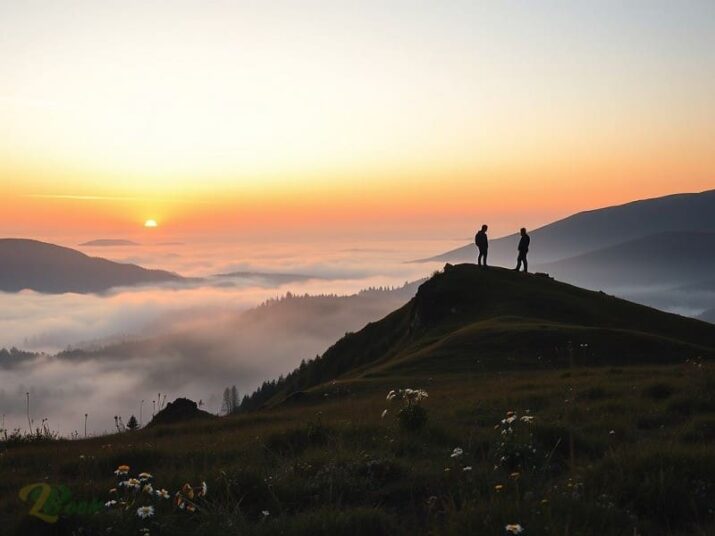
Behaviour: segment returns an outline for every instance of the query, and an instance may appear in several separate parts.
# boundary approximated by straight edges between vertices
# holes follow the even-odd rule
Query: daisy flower
[[[137,510],[137,514],[139,518],[144,519],[151,517],[154,515],[154,507],[150,505],[148,506],[143,506],[138,508]]]

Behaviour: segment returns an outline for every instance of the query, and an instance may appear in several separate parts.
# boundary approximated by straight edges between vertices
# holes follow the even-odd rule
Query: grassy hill
[[[369,324],[362,330],[344,337],[320,356],[255,397],[249,407],[258,407],[263,403],[275,403],[295,392],[337,379],[373,377],[389,374],[427,375],[443,372],[472,372],[492,370],[550,368],[569,365],[575,361],[580,365],[658,363],[679,361],[686,357],[715,356],[715,330],[712,325],[636,304],[598,292],[589,291],[539,275],[518,273],[498,268],[483,270],[470,263],[448,267],[421,286],[412,300],[380,321]]]
[[[21,239],[0,239],[0,291],[13,292],[29,289],[44,293],[64,293],[68,292],[83,293],[103,292],[112,287],[182,281],[181,276],[162,270],[149,270],[136,265],[113,262],[102,258],[90,257],[76,250],[56,245],[33,240]]]
[[[22,440],[11,437],[0,446],[0,522],[7,534],[107,534],[141,534],[212,535],[216,534],[285,535],[508,534],[517,523],[526,535],[680,535],[713,534],[715,490],[715,367],[709,358],[715,347],[715,326],[665,313],[540,277],[462,265],[449,267],[421,285],[415,297],[398,310],[337,342],[314,362],[304,365],[254,399],[260,409],[208,421],[194,421],[78,441]],[[46,483],[55,495],[59,518],[52,525],[28,514],[33,502],[19,499],[18,490],[32,482]],[[154,489],[166,488],[173,499],[162,499],[140,491],[108,491],[125,477],[112,474],[122,464],[130,465],[128,477],[148,470]],[[401,399],[386,400],[387,391],[403,388],[425,389],[429,396],[408,406]],[[75,501],[100,502],[99,513],[90,515],[62,505],[70,495]],[[154,516],[140,520],[137,507],[155,505]],[[176,504],[191,491],[193,513]],[[203,480],[209,485],[205,497],[185,487],[188,482],[198,491]]]

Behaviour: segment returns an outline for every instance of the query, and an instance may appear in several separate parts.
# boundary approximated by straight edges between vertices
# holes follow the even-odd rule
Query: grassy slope
[[[684,359],[715,354],[715,328],[710,324],[639,305],[597,292],[589,291],[543,277],[515,273],[498,267],[483,271],[474,265],[465,264],[450,267],[420,286],[416,296],[404,306],[383,319],[341,339],[299,376],[297,383],[304,389],[339,378],[380,375],[388,370],[428,374],[444,372],[499,370],[511,368],[541,368],[577,364],[582,365],[680,361]],[[291,384],[273,397],[272,403],[278,403],[293,392]]]
[[[272,408],[204,423],[191,423],[81,441],[65,441],[11,448],[0,453],[0,519],[4,533],[38,534],[58,528],[18,515],[29,510],[16,496],[24,484],[39,481],[68,485],[76,497],[108,499],[115,467],[122,463],[154,473],[157,485],[174,491],[188,482],[208,481],[209,493],[202,512],[191,514],[164,506],[151,521],[141,523],[131,511],[65,519],[64,527],[114,528],[114,534],[136,534],[140,526],[149,526],[154,534],[503,534],[506,523],[521,523],[529,535],[706,534],[715,532],[712,504],[715,500],[715,459],[710,448],[715,437],[715,366],[709,361],[687,360],[695,351],[710,348],[713,327],[555,282],[498,271],[482,274],[469,267],[456,267],[425,284],[416,299],[389,316],[338,342],[323,358],[328,366],[338,355],[360,367],[334,381],[312,387],[313,403],[280,404]],[[387,390],[400,387],[421,387],[429,391],[427,428],[414,434],[401,431],[393,417],[398,407],[384,401]],[[535,416],[531,425],[517,421],[507,447],[524,455],[523,462],[510,456],[502,462],[504,436],[495,428],[508,410]],[[573,356],[531,357],[533,344],[562,344],[566,335],[577,349]],[[449,457],[455,446],[465,450],[462,458]],[[618,360],[620,365],[590,366]],[[641,357],[630,359],[629,346]]]

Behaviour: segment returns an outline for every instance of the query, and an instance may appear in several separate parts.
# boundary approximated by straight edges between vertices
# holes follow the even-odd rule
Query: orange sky
[[[488,221],[497,235],[521,225],[534,226],[579,210],[671,193],[715,188],[715,9],[711,2],[693,3],[686,10],[665,2],[554,7],[544,1],[531,4],[528,12],[514,6],[449,3],[308,2],[299,8],[289,2],[266,6],[237,2],[182,2],[169,12],[159,1],[138,4],[78,2],[72,11],[53,3],[0,5],[0,195],[3,200],[0,221],[4,235],[48,237],[54,235],[119,236],[211,234],[244,239],[350,237],[374,238],[471,236],[474,226]],[[148,217],[158,220],[159,228],[149,231],[141,226]]]

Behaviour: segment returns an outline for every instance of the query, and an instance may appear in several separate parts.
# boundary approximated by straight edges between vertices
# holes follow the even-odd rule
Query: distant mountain
[[[693,232],[715,232],[715,189],[699,193],[676,194],[658,198],[636,201],[621,205],[581,212],[529,232],[532,239],[530,257],[532,263],[546,263],[578,255],[662,232],[684,231]],[[489,257],[492,263],[509,266],[515,262],[518,233],[490,241]],[[476,250],[472,243],[451,251],[415,262],[475,262]],[[484,222],[478,221],[474,223],[475,232],[478,225]]]
[[[121,239],[97,239],[93,240],[79,244],[81,246],[91,246],[95,247],[114,246],[136,246],[141,245],[133,241]]]
[[[29,289],[44,293],[63,293],[67,292],[84,293],[103,292],[113,287],[151,284],[182,281],[180,276],[166,271],[146,269],[136,265],[119,263],[96,257],[90,257],[73,249],[33,240],[19,239],[0,239],[0,291],[9,292],[17,292],[24,289]]]
[[[684,281],[697,281],[697,283],[680,286],[680,290],[691,289],[706,286],[706,282],[715,272],[715,233],[697,232],[668,232],[651,235],[555,262],[535,266],[538,270],[546,272],[559,279],[590,288],[615,291],[630,287],[660,286],[666,289],[679,285]]]
[[[600,293],[586,290],[537,275],[518,273],[498,268],[486,270],[467,264],[448,267],[421,285],[414,299],[381,320],[369,324],[357,333],[346,335],[323,354],[277,382],[267,382],[245,403],[246,410],[279,402],[300,392],[300,399],[321,398],[321,383],[328,389],[331,381],[390,378],[419,378],[418,385],[434,374],[452,373],[462,375],[498,370],[552,368],[574,365],[627,364],[680,362],[690,357],[715,357],[715,326],[700,321],[666,313]]]

